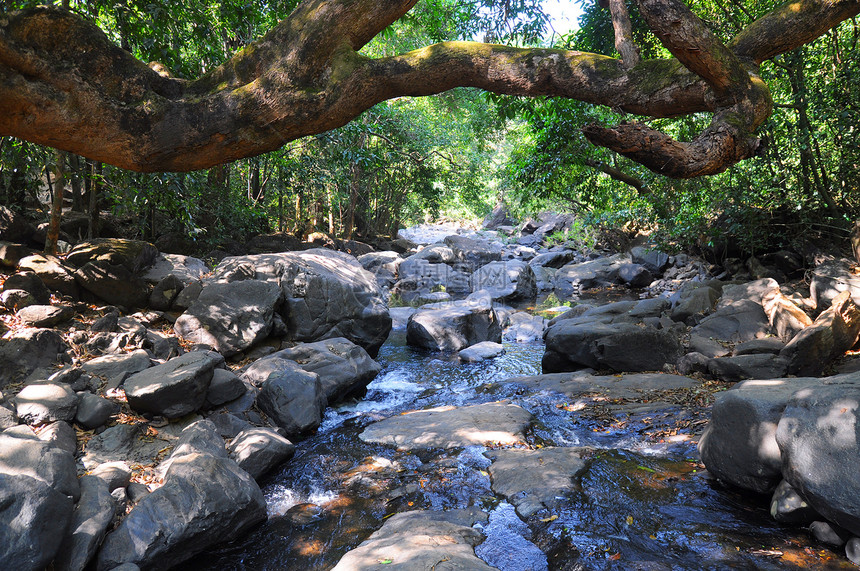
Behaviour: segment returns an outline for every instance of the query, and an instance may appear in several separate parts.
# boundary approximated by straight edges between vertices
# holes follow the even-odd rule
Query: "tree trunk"
[[[192,171],[277,149],[290,140],[340,127],[379,102],[398,97],[431,95],[462,86],[521,96],[561,96],[650,117],[672,117],[701,112],[714,112],[713,124],[691,142],[679,142],[642,124],[622,125],[609,129],[591,125],[584,131],[589,140],[632,158],[658,173],[683,178],[717,173],[755,154],[759,146],[753,132],[771,115],[771,94],[757,74],[760,63],[815,39],[842,21],[860,13],[860,0],[791,0],[747,26],[726,45],[680,0],[636,0],[644,20],[675,59],[645,60],[628,69],[623,61],[600,55],[552,49],[524,49],[467,42],[445,42],[397,56],[372,59],[360,54],[361,47],[416,5],[417,0],[306,0],[263,38],[198,80],[188,81],[158,73],[113,44],[96,26],[71,12],[46,5],[9,14],[0,24],[0,97],[5,111],[0,116],[0,135],[13,135],[137,171]]]
[[[57,251],[64,195],[65,177],[65,171],[66,151],[55,150],[55,180],[53,188],[53,198],[50,222],[47,234],[45,248],[45,252],[51,255],[56,255]]]
[[[78,212],[82,212],[82,186],[81,182],[82,178],[81,173],[82,168],[80,156],[74,154],[68,155],[70,178],[70,183],[72,190],[72,211]]]
[[[99,228],[100,224],[99,217],[99,197],[102,180],[103,166],[101,162],[94,162],[92,166],[91,179],[91,187],[89,195],[89,208],[88,206],[89,221],[87,233],[88,239],[99,238]]]

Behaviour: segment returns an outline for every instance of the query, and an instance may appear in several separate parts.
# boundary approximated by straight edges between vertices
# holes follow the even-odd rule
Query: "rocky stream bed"
[[[544,236],[564,228],[570,217],[549,215],[500,233],[421,228],[408,236],[427,244],[393,241],[384,252],[351,241],[296,245],[280,236],[262,237],[245,247],[252,253],[223,258],[213,270],[196,258],[162,253],[143,241],[105,239],[75,244],[61,257],[44,256],[20,241],[0,244],[4,333],[0,350],[0,569],[501,569],[747,569],[852,568],[860,553],[860,438],[860,368],[851,350],[860,334],[860,283],[848,261],[832,257],[805,261],[791,251],[715,265],[645,247],[589,255],[561,246],[545,247]],[[0,236],[10,239],[12,224],[0,225]]]

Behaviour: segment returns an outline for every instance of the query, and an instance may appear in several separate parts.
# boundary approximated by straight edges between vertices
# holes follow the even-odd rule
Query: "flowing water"
[[[507,352],[499,358],[479,364],[460,364],[455,356],[434,354],[406,346],[404,329],[395,330],[378,356],[384,371],[370,384],[366,397],[328,410],[319,432],[298,444],[296,456],[263,484],[270,520],[234,543],[207,552],[186,563],[188,569],[321,570],[332,568],[346,552],[358,545],[395,513],[418,509],[444,510],[477,505],[491,515],[483,530],[488,539],[475,550],[478,556],[503,571],[560,569],[853,569],[843,557],[814,542],[803,529],[782,528],[769,519],[766,498],[743,496],[716,483],[702,470],[691,434],[654,434],[655,419],[642,415],[636,420],[608,424],[583,418],[557,394],[527,394],[511,385],[493,384],[511,376],[540,374],[541,344],[506,344]],[[590,447],[588,468],[575,492],[559,498],[559,505],[523,521],[506,501],[492,492],[483,447],[408,453],[361,442],[357,435],[372,422],[409,410],[446,405],[467,405],[507,399],[531,411],[538,419],[529,444]],[[686,413],[680,408],[660,411],[664,419],[676,420]]]

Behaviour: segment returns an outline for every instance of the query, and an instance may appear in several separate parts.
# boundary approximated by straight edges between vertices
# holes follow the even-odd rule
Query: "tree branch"
[[[615,45],[616,49],[620,55],[625,69],[631,69],[640,63],[640,55],[638,46],[634,43],[632,32],[632,27],[625,0],[609,0],[609,5],[615,36]]]
[[[0,136],[11,135],[137,171],[178,171],[195,170],[277,149],[292,140],[342,126],[379,102],[400,96],[430,95],[463,85],[506,94],[567,97],[652,117],[674,117],[702,111],[715,111],[713,126],[691,143],[679,143],[644,127],[620,126],[613,130],[587,129],[588,137],[670,176],[694,176],[716,172],[754,153],[757,143],[751,134],[770,113],[770,95],[755,74],[757,63],[810,41],[840,21],[860,13],[860,0],[795,0],[748,26],[727,48],[678,0],[637,0],[650,26],[678,59],[644,61],[627,70],[621,61],[604,56],[563,50],[523,49],[466,42],[442,43],[395,57],[370,60],[356,51],[411,8],[417,0],[305,0],[287,19],[211,73],[190,82],[160,74],[112,43],[96,26],[59,8],[41,7],[10,14],[0,21]]]

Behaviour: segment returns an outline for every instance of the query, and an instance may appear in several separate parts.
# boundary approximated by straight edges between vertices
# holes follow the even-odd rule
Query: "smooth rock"
[[[108,485],[104,480],[94,476],[84,476],[80,479],[81,497],[77,504],[68,530],[63,540],[53,565],[55,571],[83,571],[93,557],[114,517],[115,507]]]
[[[50,304],[50,291],[43,281],[35,272],[29,271],[20,271],[8,277],[2,285],[2,289],[4,293],[12,291],[24,291],[34,299],[37,304]]]
[[[493,300],[506,301],[531,300],[536,297],[537,291],[535,274],[530,266],[524,262],[517,260],[503,262],[499,261],[486,264],[477,269],[471,277],[471,291],[488,290]]]
[[[501,342],[502,333],[497,313],[490,307],[465,303],[449,306],[443,309],[421,309],[410,317],[407,326],[407,344],[437,351],[456,351],[484,341]]]
[[[356,548],[345,555],[332,571],[367,571],[380,569],[406,571],[441,569],[480,571],[490,571],[494,569],[475,556],[474,547],[483,541],[484,535],[473,526],[478,522],[487,523],[487,515],[475,508],[443,512],[437,511],[415,511],[396,514],[386,520],[382,527]]]
[[[177,334],[183,341],[211,346],[227,358],[247,349],[266,338],[271,331],[275,312],[282,300],[282,291],[276,284],[257,280],[244,280],[227,283],[213,283],[205,286],[196,301],[176,320],[174,327]]]
[[[217,368],[213,370],[213,375],[206,396],[206,407],[210,408],[221,405],[239,398],[245,394],[246,390],[245,384],[242,381],[236,374],[229,370]]]
[[[748,354],[746,355],[734,356],[711,359],[708,363],[707,369],[710,374],[723,381],[732,382],[749,379],[775,379],[785,377],[788,369],[788,359],[772,354]]]
[[[350,394],[364,389],[379,373],[381,369],[380,365],[373,360],[364,349],[345,338],[334,338],[312,343],[301,343],[273,354],[265,359],[286,359],[296,362],[303,370],[318,374],[324,394],[329,404],[337,402]]]
[[[15,398],[17,415],[20,420],[31,425],[39,425],[60,420],[65,421],[73,421],[77,410],[79,397],[66,385],[55,383],[44,382],[29,385],[23,388]]]
[[[790,524],[807,525],[816,520],[821,519],[821,516],[812,508],[807,503],[791,486],[787,481],[782,480],[775,489],[771,500],[770,509],[771,516],[778,522]]]
[[[497,357],[505,352],[503,344],[486,341],[471,346],[460,351],[458,355],[461,361],[469,363],[474,363]]]
[[[703,462],[710,473],[722,480],[743,488],[761,493],[772,491],[782,478],[782,457],[776,437],[777,426],[785,408],[796,392],[818,384],[818,379],[749,380],[739,383],[729,390],[717,394],[710,421],[701,438],[698,447]]]
[[[93,429],[104,425],[112,416],[120,411],[121,407],[118,403],[100,397],[90,393],[84,393],[80,398],[74,421],[86,429]]]
[[[25,475],[12,475],[0,472],[0,561],[5,569],[20,571],[40,571],[48,567],[56,554],[73,514],[74,504],[67,496],[50,487],[44,481]]]
[[[304,370],[291,360],[281,359],[266,359],[251,366],[242,376],[261,387],[256,400],[257,406],[277,425],[285,430],[288,436],[296,436],[309,433],[320,425],[323,411],[327,403],[319,375]]]
[[[532,414],[517,405],[498,402],[464,407],[441,407],[411,412],[386,419],[370,425],[360,434],[360,439],[365,442],[391,445],[403,450],[438,448],[445,449],[493,443],[500,445],[523,443],[525,433],[532,421]]]
[[[61,363],[66,357],[68,347],[59,333],[50,329],[23,329],[6,335],[0,341],[0,391],[9,383],[25,380],[34,376],[40,376],[39,372]],[[47,373],[40,378],[47,378]]]
[[[272,469],[278,466],[292,457],[295,452],[295,447],[290,441],[273,430],[268,428],[249,428],[239,433],[231,442],[228,447],[229,454],[242,469],[258,480]]]
[[[205,401],[206,396],[215,368],[221,361],[220,355],[202,351],[188,353],[162,364],[137,373],[126,379],[124,386],[129,405],[133,409],[140,412],[149,412],[171,418],[180,417],[200,409]]]
[[[76,501],[80,496],[80,490],[74,456],[70,453],[46,443],[28,438],[19,438],[12,436],[7,431],[0,435],[0,473],[15,476],[22,475],[41,480],[59,492],[70,497]]]
[[[220,545],[239,536],[250,528],[266,519],[266,506],[264,497],[255,481],[231,459],[204,454],[192,453],[175,459],[167,472],[163,485],[139,501],[118,527],[107,536],[98,554],[96,569],[106,571],[124,563],[133,563],[143,568],[168,568],[179,564],[211,546]]]
[[[505,496],[523,518],[527,518],[544,508],[551,509],[559,503],[559,497],[568,492],[573,491],[577,478],[585,471],[587,464],[582,458],[582,449],[547,447],[536,450],[520,449],[495,450],[484,453],[494,461],[489,470],[492,481],[492,488],[495,493]]]

